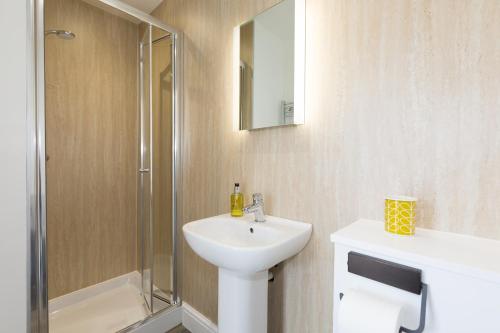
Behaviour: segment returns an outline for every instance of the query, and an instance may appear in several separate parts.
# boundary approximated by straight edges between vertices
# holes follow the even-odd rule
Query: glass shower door
[[[152,166],[153,156],[153,142],[152,138],[153,130],[153,126],[151,90],[151,64],[152,54],[151,47],[152,43],[151,36],[151,26],[146,26],[140,45],[140,151],[139,174],[139,196],[138,225],[140,233],[141,278],[142,293],[147,307],[150,312],[153,312],[153,218],[154,216],[152,207],[153,203],[153,170]]]
[[[153,265],[154,269],[153,284],[153,307],[155,312],[173,303],[173,237],[174,233],[173,222],[173,114],[173,93],[172,52],[172,40],[170,34],[163,30],[153,28],[152,33],[152,90],[153,144],[154,148],[153,171],[153,184],[154,189],[153,200]]]
[[[174,241],[175,237],[174,214],[175,193],[174,188],[174,131],[173,74],[172,70],[173,48],[171,35],[166,31],[149,26],[144,28],[144,32],[140,43],[140,88],[141,92],[140,111],[140,142],[139,189],[138,197],[139,205],[138,225],[140,232],[140,240],[141,274],[142,292],[148,309],[152,313],[162,310],[175,302],[174,273]]]
[[[163,30],[147,26],[144,31],[140,45],[140,87],[141,91],[140,128],[139,202],[139,217],[138,224],[141,236],[140,246],[142,285],[142,290],[147,307],[153,313],[167,307],[174,302],[173,298],[174,294],[174,269],[174,216],[173,205],[174,199],[173,182],[174,166],[173,141],[173,103],[172,40],[170,34]]]

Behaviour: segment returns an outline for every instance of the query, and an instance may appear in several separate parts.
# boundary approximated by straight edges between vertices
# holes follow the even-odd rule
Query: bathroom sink
[[[188,243],[195,252],[204,259],[218,267],[218,333],[267,333],[268,269],[280,262],[296,254],[302,250],[310,238],[312,228],[310,224],[269,216],[265,216],[265,222],[254,222],[254,215],[235,218],[227,214],[195,221],[183,226],[184,235]]]
[[[266,222],[253,222],[253,216],[246,216],[237,218],[227,214],[194,221],[183,226],[184,235],[188,243],[197,254],[209,262],[221,268],[244,273],[253,273],[265,270],[301,251],[310,238],[312,228],[310,224],[270,216],[266,216]]]
[[[306,223],[288,220],[271,216],[265,216],[265,222],[254,222],[254,216],[232,217],[228,214],[224,214],[188,223],[183,227],[184,235],[189,245],[198,255],[219,268],[218,333],[267,333],[267,292],[269,276],[267,270],[282,261],[300,252],[307,243],[311,236],[312,226]]]

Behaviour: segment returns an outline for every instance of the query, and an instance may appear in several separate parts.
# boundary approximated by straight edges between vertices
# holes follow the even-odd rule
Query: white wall
[[[253,110],[252,127],[257,128],[280,125],[283,121],[283,116],[281,112],[281,101],[293,102],[294,87],[293,83],[294,65],[294,1],[285,1],[254,18],[254,53]]]
[[[0,212],[0,324],[2,332],[26,332],[27,276],[26,186],[26,39],[27,1],[16,1],[0,0],[0,31],[2,31],[0,59]]]

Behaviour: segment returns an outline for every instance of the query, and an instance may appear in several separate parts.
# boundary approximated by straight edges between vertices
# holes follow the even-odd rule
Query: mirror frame
[[[292,124],[280,125],[251,129],[248,130],[256,130],[276,127],[300,125],[305,123],[305,43],[306,15],[305,0],[292,0],[294,3],[294,14],[295,18],[294,31],[294,118]],[[233,120],[233,131],[247,131],[244,129],[240,129],[240,74],[239,70],[240,62],[240,27],[249,21],[240,24],[233,29]]]

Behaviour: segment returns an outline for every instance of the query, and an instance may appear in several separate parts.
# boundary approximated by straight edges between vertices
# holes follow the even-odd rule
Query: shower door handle
[[[139,173],[148,173],[151,171],[148,169],[139,169]]]

